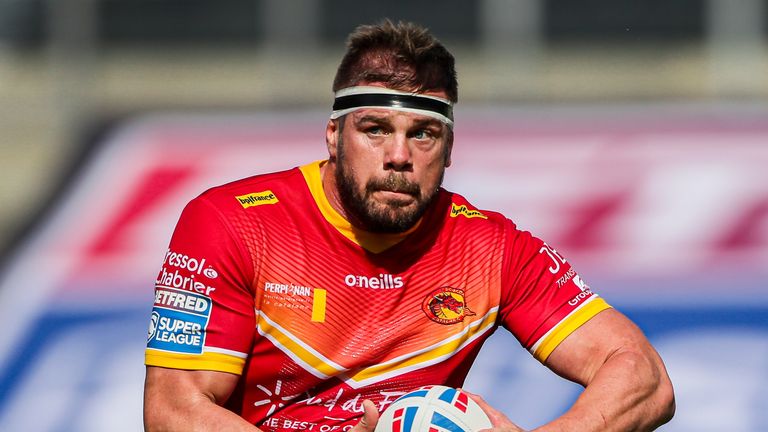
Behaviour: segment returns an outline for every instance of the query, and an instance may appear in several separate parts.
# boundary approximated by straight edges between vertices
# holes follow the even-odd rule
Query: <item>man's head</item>
[[[333,91],[337,92],[342,89],[361,85],[361,83],[378,83],[388,88],[409,92],[422,93],[429,91],[442,91],[452,103],[458,102],[458,86],[454,62],[454,58],[446,48],[424,28],[411,23],[393,23],[385,19],[381,24],[360,26],[348,37],[347,50],[338,68],[333,84]]]
[[[457,99],[457,84],[453,56],[425,29],[410,23],[393,24],[387,21],[377,25],[360,27],[350,35],[347,52],[339,67],[333,86],[336,96],[333,113],[326,129],[326,138],[330,155],[328,181],[335,206],[355,225],[369,231],[386,233],[403,232],[415,225],[434,198],[441,183],[445,168],[449,166],[453,135],[452,105]]]

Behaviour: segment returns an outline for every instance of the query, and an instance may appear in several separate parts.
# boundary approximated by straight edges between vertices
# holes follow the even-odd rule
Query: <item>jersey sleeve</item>
[[[203,197],[198,197],[186,206],[175,229],[156,281],[154,305],[151,315],[145,358],[145,365],[190,370],[210,370],[241,374],[252,343],[255,323],[254,296],[252,291],[253,265],[241,242],[233,235],[220,212]]]
[[[549,245],[525,231],[517,230],[511,222],[512,228],[508,233],[500,308],[501,323],[540,361],[544,362],[559,344],[574,331],[598,313],[610,307],[605,301],[592,291],[571,266],[565,258]]]

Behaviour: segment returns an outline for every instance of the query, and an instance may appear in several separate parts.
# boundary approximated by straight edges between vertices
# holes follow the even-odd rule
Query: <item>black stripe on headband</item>
[[[440,114],[453,121],[453,110],[450,104],[433,99],[412,95],[391,94],[381,93],[368,93],[343,96],[335,98],[333,106],[333,111],[338,111],[358,107],[369,106],[416,109],[431,111]]]

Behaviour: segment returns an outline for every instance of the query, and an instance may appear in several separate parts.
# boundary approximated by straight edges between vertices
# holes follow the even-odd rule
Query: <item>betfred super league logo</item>
[[[431,292],[424,300],[422,304],[422,309],[430,319],[441,324],[449,325],[461,322],[467,316],[472,316],[476,314],[467,307],[465,300],[464,291],[460,289],[447,286],[443,286]]]

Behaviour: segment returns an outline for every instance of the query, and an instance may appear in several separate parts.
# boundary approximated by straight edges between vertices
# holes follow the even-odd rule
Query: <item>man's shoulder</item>
[[[455,220],[472,224],[491,224],[495,225],[513,223],[508,219],[501,212],[480,208],[472,203],[463,195],[445,190],[441,190],[441,200],[443,203],[443,207],[447,213],[448,217]]]
[[[288,198],[287,194],[293,197],[304,186],[304,179],[299,169],[295,167],[287,170],[261,174],[237,180],[210,188],[198,196],[196,200],[206,201],[220,208],[240,209],[278,203],[283,198]]]
[[[543,240],[525,227],[521,227],[513,220],[502,213],[497,211],[488,210],[476,207],[460,194],[444,191],[449,198],[450,219],[455,217],[458,228],[477,235],[483,232],[501,232],[514,242],[516,248],[522,248],[537,251],[545,244]]]

